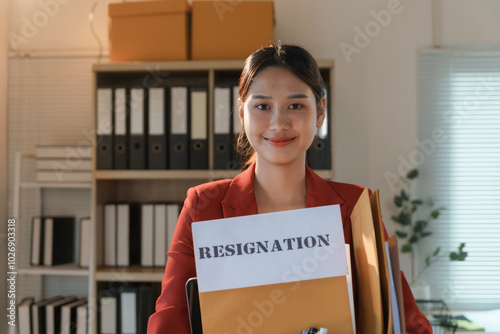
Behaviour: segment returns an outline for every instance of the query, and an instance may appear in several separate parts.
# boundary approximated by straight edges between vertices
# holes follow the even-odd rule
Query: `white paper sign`
[[[199,291],[204,292],[290,282],[348,275],[348,271],[342,222],[339,205],[326,206],[222,219],[192,223],[195,258]]]

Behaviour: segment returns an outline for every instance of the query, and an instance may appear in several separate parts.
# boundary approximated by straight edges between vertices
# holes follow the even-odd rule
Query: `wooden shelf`
[[[244,60],[225,60],[221,61],[190,61],[146,62],[130,62],[102,63],[96,64],[92,67],[94,72],[141,72],[143,71],[153,73],[156,71],[165,71],[169,70],[182,71],[196,70],[200,71],[217,70],[237,70],[241,71],[244,65]],[[320,68],[328,68],[333,67],[333,60],[318,60],[317,63]]]
[[[65,265],[47,266],[35,266],[24,268],[19,268],[17,272],[23,275],[38,275],[61,276],[89,276],[89,269],[80,267],[75,264],[63,264]]]
[[[233,178],[242,171],[236,170],[232,171],[222,170],[149,170],[96,170],[94,175],[96,180],[170,180],[183,179],[187,180],[192,179],[197,179],[210,180],[224,178]]]
[[[163,267],[148,267],[132,266],[130,267],[99,267],[96,272],[95,277],[97,281],[131,282],[161,282],[163,277],[165,268]]]
[[[239,174],[242,170],[97,170],[94,174],[96,180],[176,180],[180,179],[189,180],[213,180],[227,178],[233,178]],[[316,173],[323,178],[328,179],[332,179],[332,171],[328,170],[315,170]]]
[[[74,189],[91,189],[91,183],[72,183],[52,182],[24,182],[20,184],[20,187],[24,189],[39,189],[43,188],[45,189],[50,188],[59,189],[63,188]]]

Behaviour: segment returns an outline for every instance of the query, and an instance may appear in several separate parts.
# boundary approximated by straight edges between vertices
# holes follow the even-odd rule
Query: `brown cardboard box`
[[[109,3],[110,31],[110,61],[114,62],[121,61],[151,61],[174,60],[189,60],[189,49],[190,9],[186,0],[159,0],[153,1]]]
[[[222,0],[210,1],[194,0],[192,8],[192,30],[191,51],[193,60],[214,60],[245,59],[260,47],[268,45],[274,42],[274,17],[272,1],[226,1]]]

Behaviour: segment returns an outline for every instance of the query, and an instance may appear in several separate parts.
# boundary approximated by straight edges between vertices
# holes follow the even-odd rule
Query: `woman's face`
[[[248,139],[257,154],[257,161],[264,160],[270,163],[281,165],[296,162],[305,163],[305,153],[313,141],[317,128],[321,126],[324,120],[325,98],[321,99],[320,104],[316,103],[315,97],[310,87],[286,68],[278,67],[268,67],[260,72],[254,79],[248,91],[245,103],[239,102],[240,118]]]

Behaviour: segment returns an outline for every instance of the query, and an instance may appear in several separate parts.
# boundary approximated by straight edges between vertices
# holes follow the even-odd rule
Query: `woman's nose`
[[[270,125],[270,129],[278,131],[289,128],[290,124],[290,122],[287,111],[285,108],[275,107],[277,108],[273,108],[272,116],[271,118]]]

